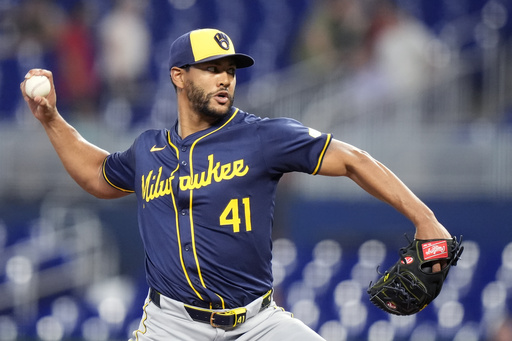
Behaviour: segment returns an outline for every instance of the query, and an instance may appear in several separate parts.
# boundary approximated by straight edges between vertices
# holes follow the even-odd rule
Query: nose
[[[227,71],[223,71],[218,74],[218,86],[228,88],[233,80],[233,76],[228,73]]]

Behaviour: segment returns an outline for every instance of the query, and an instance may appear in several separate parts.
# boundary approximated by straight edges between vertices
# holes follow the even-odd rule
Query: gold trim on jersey
[[[199,299],[203,300],[203,298],[194,286],[189,276],[184,262],[183,255],[180,230],[179,217],[178,211],[176,203],[176,199],[173,191],[171,189],[171,194],[173,206],[175,214],[175,220],[177,239],[178,248],[180,259],[180,261],[184,274],[189,285]],[[176,158],[179,159],[179,151],[177,147],[171,142],[170,133],[168,131],[168,141],[171,147],[175,150],[176,154]],[[171,178],[174,178],[174,174],[179,168],[179,163],[177,163],[177,167],[171,174]]]
[[[114,188],[127,193],[134,193],[135,191],[122,188],[112,183],[108,178],[106,174],[105,167],[107,160],[108,156],[110,156],[109,154],[104,160],[102,166],[102,173],[105,180],[108,184]]]
[[[329,145],[332,138],[332,134],[328,134],[324,147],[319,157],[317,165],[315,168],[315,169],[312,174],[312,175],[316,175],[319,170],[321,165],[326,151]]]
[[[197,254],[195,239],[194,223],[193,216],[193,189],[190,189],[190,198],[189,213],[192,243],[193,252],[196,263],[199,278],[201,283],[204,288],[207,288],[203,278],[199,261]],[[216,129],[200,137],[193,142],[190,149],[189,156],[190,178],[194,179],[193,162],[193,152],[196,145],[199,141],[203,139],[212,134],[217,132],[223,128],[230,122],[231,122],[238,112],[240,110],[237,108],[232,115],[223,125]],[[222,304],[222,310],[226,307],[223,299],[220,295],[216,294],[221,300]]]

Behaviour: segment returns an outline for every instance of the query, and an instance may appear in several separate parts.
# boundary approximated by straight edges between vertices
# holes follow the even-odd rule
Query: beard
[[[228,101],[227,105],[223,108],[216,109],[211,104],[211,100],[215,95],[215,93],[207,93],[202,89],[196,86],[192,81],[187,81],[188,88],[187,95],[188,99],[192,104],[194,110],[204,116],[210,118],[219,119],[225,116],[230,110],[233,104],[234,100],[234,95],[228,95]],[[223,90],[228,90],[226,89],[220,89]]]

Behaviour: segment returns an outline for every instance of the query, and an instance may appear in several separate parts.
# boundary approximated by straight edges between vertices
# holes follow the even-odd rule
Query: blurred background
[[[136,222],[135,199],[130,197],[112,201],[98,200],[86,194],[68,177],[37,120],[32,117],[20,95],[19,84],[30,68],[47,68],[54,72],[60,112],[90,141],[110,151],[125,150],[145,128],[170,128],[176,120],[174,91],[168,78],[167,55],[170,43],[181,34],[199,27],[217,27],[230,35],[238,50],[256,58],[254,67],[238,71],[236,106],[254,114],[269,117],[288,116],[364,149],[393,170],[432,209],[453,235],[463,235],[465,251],[457,267],[453,268],[439,298],[417,315],[406,317],[389,316],[369,303],[366,289],[372,280],[397,260],[397,250],[414,236],[414,226],[391,208],[373,198],[348,180],[295,174],[284,176],[277,197],[274,237],[274,268],[277,302],[329,340],[512,340],[512,323],[509,317],[512,300],[512,165],[512,2],[505,0],[257,0],[232,1],[214,0],[59,0],[0,0],[0,340],[126,340],[138,324],[147,290],[143,269],[144,256]]]

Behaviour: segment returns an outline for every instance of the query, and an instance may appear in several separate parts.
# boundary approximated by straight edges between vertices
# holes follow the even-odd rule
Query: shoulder
[[[159,138],[163,137],[165,138],[169,132],[168,129],[149,129],[144,131],[137,137],[140,138]]]
[[[259,123],[262,119],[262,118],[256,115],[251,114],[240,109],[234,107],[234,116],[233,123],[236,124],[246,124],[244,125]]]
[[[265,134],[276,135],[273,137],[277,139],[282,138],[287,138],[291,135],[301,134],[309,132],[309,128],[305,126],[300,122],[291,118],[281,117],[278,118],[269,118],[261,119],[258,123],[258,131]]]
[[[141,152],[152,149],[153,147],[157,148],[162,147],[168,144],[168,139],[169,131],[166,129],[159,129],[161,130],[153,129],[144,131],[137,136],[136,136],[131,145],[124,153],[133,155],[137,155]]]
[[[141,133],[136,137],[135,142],[134,144],[148,142],[157,142],[163,140],[163,141],[167,140],[169,130],[165,129],[150,129]]]
[[[296,120],[291,118],[283,117],[275,118],[263,117],[248,113],[239,109],[238,110],[236,123],[254,124],[265,128],[294,127],[303,127],[302,123]]]
[[[324,134],[310,127],[306,126],[301,122],[295,119],[286,117],[271,118],[258,116],[239,110],[234,121],[234,125],[245,127],[251,127],[254,134],[268,141],[275,141],[295,139],[297,138],[304,139],[313,138],[315,139],[321,136],[326,136],[329,134]]]

